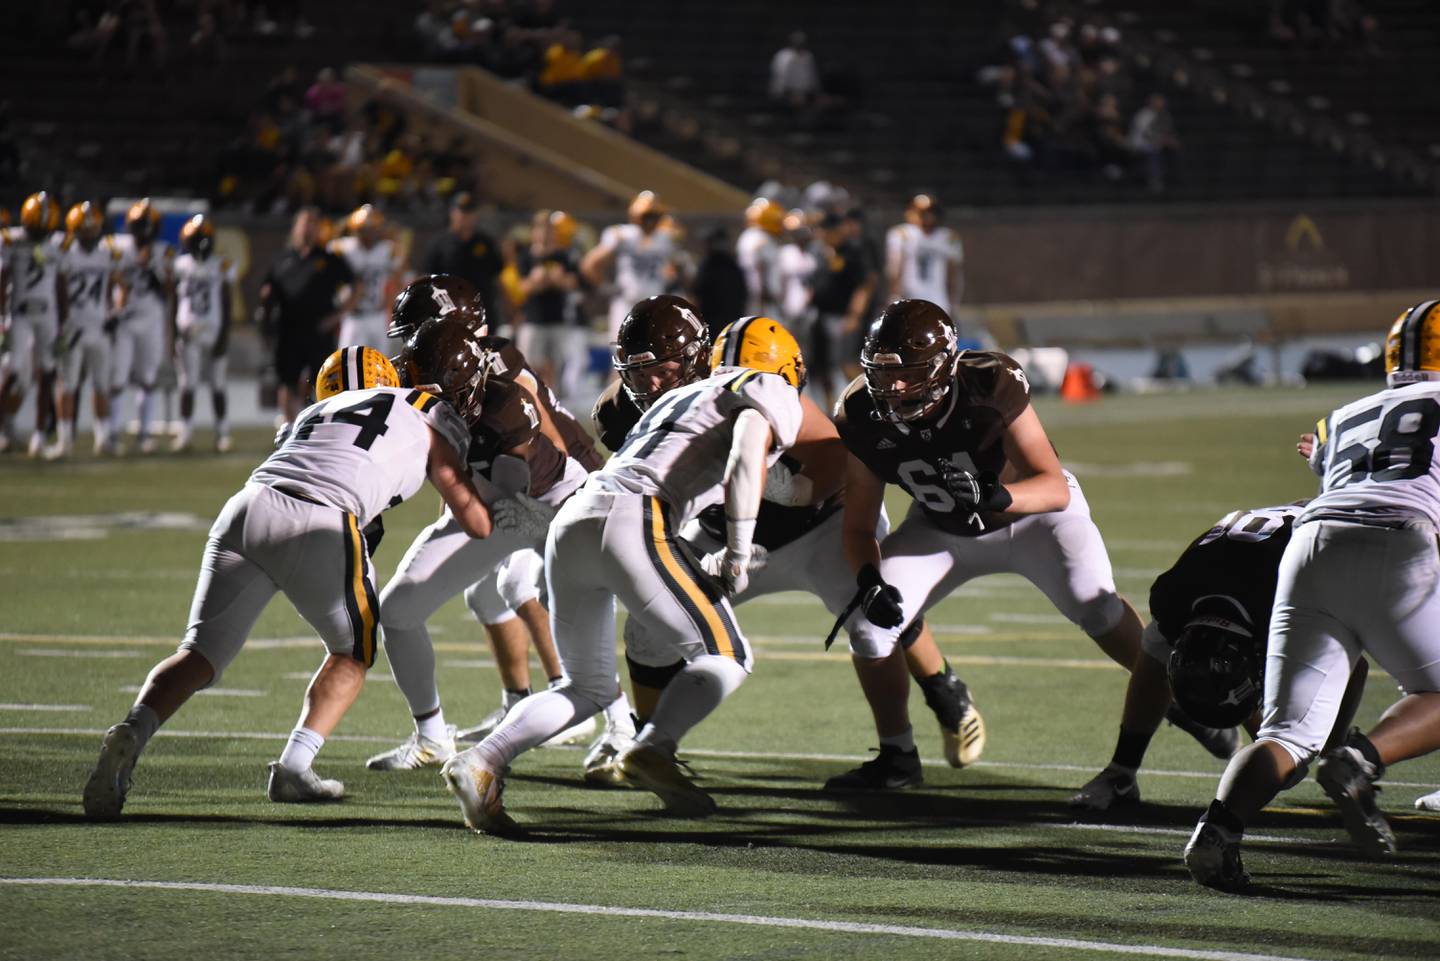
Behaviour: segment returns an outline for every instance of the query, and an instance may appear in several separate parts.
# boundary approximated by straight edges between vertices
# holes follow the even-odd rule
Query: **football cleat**
[[[554,747],[568,745],[590,740],[595,735],[598,725],[595,717],[592,716],[558,733],[541,744],[540,747]]]
[[[119,817],[132,782],[132,772],[140,751],[140,744],[133,727],[123,722],[110,728],[104,736],[99,758],[84,789],[83,806],[86,816],[98,820],[113,820]]]
[[[54,461],[66,459],[73,453],[72,445],[59,441],[54,444],[46,447],[43,452],[43,458],[47,461]]]
[[[337,780],[321,778],[309,767],[297,773],[283,767],[277,761],[268,765],[270,774],[267,790],[268,800],[278,803],[321,803],[341,800],[344,795],[344,784]]]
[[[27,456],[32,459],[40,459],[44,453],[46,446],[46,439],[44,435],[38,432],[32,434],[28,443]]]
[[[1353,841],[1370,857],[1384,857],[1397,853],[1396,838],[1387,820],[1376,804],[1376,794],[1379,789],[1375,784],[1378,774],[1374,766],[1354,747],[1342,746],[1325,752],[1319,763],[1316,780],[1340,811],[1345,826]]]
[[[1416,799],[1414,805],[1416,809],[1425,811],[1440,812],[1440,791],[1436,791]]]
[[[716,812],[717,806],[713,798],[697,786],[681,769],[681,761],[650,745],[635,743],[620,753],[613,764],[620,783],[648,790],[660,797],[668,813],[681,817],[706,817]]]
[[[946,760],[952,767],[961,768],[979,761],[986,743],[986,731],[983,718],[974,704],[966,684],[947,667],[944,671],[922,681],[920,685],[928,707],[935,715],[940,727]]]
[[[438,767],[455,754],[454,728],[448,728],[446,739],[442,741],[432,740],[414,732],[399,746],[371,757],[366,762],[367,769],[380,771],[413,770],[426,767]]]
[[[459,803],[466,826],[477,832],[503,835],[517,832],[518,826],[504,810],[503,798],[505,770],[496,770],[483,760],[473,748],[453,755],[442,767],[441,773],[448,789]]]
[[[477,743],[482,740],[495,730],[504,719],[508,710],[503,706],[493,711],[479,722],[476,726],[458,731],[455,737],[456,741]]]
[[[150,455],[155,453],[158,449],[158,440],[153,436],[147,435],[139,440],[138,447],[138,452],[143,455]]]
[[[233,440],[229,434],[221,434],[216,437],[215,444],[215,451],[222,454],[230,452],[233,448]]]
[[[1249,885],[1250,879],[1243,866],[1238,836],[1224,828],[1207,820],[1208,815],[1203,815],[1184,850],[1184,861],[1194,880],[1203,885],[1224,891],[1235,892],[1243,890]]]
[[[1193,719],[1176,704],[1172,704],[1165,715],[1167,723],[1178,728],[1191,736],[1214,757],[1224,760],[1229,758],[1239,749],[1241,739],[1239,729],[1235,727],[1218,728],[1206,726]]]
[[[615,760],[633,743],[633,735],[608,728],[592,744],[582,764],[584,781],[588,784],[607,787],[624,786],[625,782],[614,764]]]
[[[917,748],[905,751],[890,745],[882,745],[878,750],[877,756],[863,763],[855,769],[832,777],[825,782],[824,791],[838,793],[897,790],[921,784],[924,780]]]
[[[1141,796],[1133,774],[1108,768],[1093,778],[1069,799],[1068,805],[1072,808],[1100,812],[1124,806],[1133,806],[1140,802]]]

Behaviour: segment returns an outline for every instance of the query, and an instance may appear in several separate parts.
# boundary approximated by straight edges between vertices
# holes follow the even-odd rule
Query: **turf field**
[[[546,749],[520,759],[506,795],[511,812],[532,831],[524,841],[470,835],[435,772],[370,774],[362,760],[408,733],[408,715],[383,663],[316,767],[346,782],[350,798],[329,808],[276,807],[264,799],[265,763],[277,756],[321,651],[283,599],[273,604],[219,690],[194,699],[155,740],[141,762],[122,824],[84,824],[78,798],[104,728],[123,715],[142,676],[179,638],[208,522],[269,445],[257,431],[233,455],[47,465],[0,460],[0,957],[9,958],[738,958],[1078,958],[1122,955],[1219,959],[1440,957],[1440,818],[1415,813],[1411,801],[1440,783],[1440,759],[1396,766],[1382,796],[1405,851],[1389,864],[1362,860],[1313,781],[1283,795],[1246,843],[1256,894],[1227,897],[1192,885],[1178,855],[1201,807],[1212,796],[1221,765],[1172,728],[1156,735],[1141,784],[1147,804],[1120,816],[1077,820],[1064,800],[1109,758],[1125,677],[1022,580],[999,577],[972,584],[931,615],[944,651],[974,691],[991,733],[983,763],[961,772],[944,767],[930,717],[913,697],[928,783],[898,795],[844,801],[820,795],[819,782],[864,757],[874,738],[847,656],[820,650],[828,619],[812,600],[782,595],[740,608],[759,655],[755,677],[687,743],[687,755],[723,810],[705,823],[662,818],[651,795],[584,788],[578,749]],[[1076,470],[1110,548],[1121,588],[1143,609],[1150,581],[1190,539],[1230,509],[1283,502],[1313,490],[1314,481],[1293,451],[1294,436],[1355,389],[1114,397],[1091,407],[1039,406],[1063,459]],[[432,620],[449,719],[472,723],[497,702],[497,683],[478,630],[457,598]],[[394,512],[376,566],[388,574],[437,501],[425,494]],[[1358,721],[1370,725],[1395,695],[1387,678],[1373,676]]]

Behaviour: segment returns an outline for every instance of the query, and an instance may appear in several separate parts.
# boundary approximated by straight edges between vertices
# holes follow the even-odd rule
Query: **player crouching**
[[[427,478],[470,535],[488,536],[492,523],[464,468],[469,429],[456,410],[470,413],[472,398],[483,385],[459,376],[444,357],[426,366],[416,388],[401,389],[395,367],[379,352],[368,348],[337,351],[327,359],[317,380],[318,402],[302,411],[288,437],[225,505],[210,532],[185,636],[178,651],[152,669],[129,715],[105,734],[99,759],[83,792],[84,811],[93,819],[114,819],[121,813],[136,761],[150,738],[192,695],[215,682],[238,653],[259,615],[278,588],[320,636],[329,652],[307,690],[301,716],[279,760],[270,764],[269,798],[282,803],[340,799],[345,789],[339,781],[322,779],[311,769],[313,758],[358,695],[376,655],[378,609],[372,571],[361,532],[381,511],[414,495]]]

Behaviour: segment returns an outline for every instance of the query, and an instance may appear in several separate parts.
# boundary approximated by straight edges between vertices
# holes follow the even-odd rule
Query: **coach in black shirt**
[[[285,419],[293,421],[309,394],[310,383],[328,355],[335,349],[340,316],[351,310],[360,293],[356,277],[343,257],[331,253],[319,243],[320,212],[306,207],[298,213],[292,226],[289,245],[266,275],[260,292],[264,332],[273,345],[273,358],[278,382],[277,403]],[[350,293],[341,304],[340,291],[348,287]]]
[[[834,373],[843,368],[849,378],[858,372],[859,341],[862,334],[862,320],[874,289],[876,276],[862,246],[851,236],[844,219],[833,213],[825,216],[819,227],[818,263],[813,279],[812,305],[817,315],[810,352],[806,358],[812,372],[819,372],[818,381],[825,395],[827,410],[833,402]]]
[[[478,207],[474,197],[467,191],[456,195],[451,207],[449,230],[431,246],[423,263],[423,269],[430,274],[452,274],[470,282],[480,291],[492,329],[498,327],[503,318],[498,312],[497,280],[505,265],[495,240],[477,228]]]

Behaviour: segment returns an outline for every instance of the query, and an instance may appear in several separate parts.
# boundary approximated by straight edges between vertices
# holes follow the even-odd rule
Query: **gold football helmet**
[[[574,242],[578,226],[576,220],[564,210],[556,210],[550,213],[548,221],[553,234],[555,245],[560,248],[570,248]]]
[[[149,198],[144,198],[131,205],[125,219],[127,230],[135,237],[137,242],[143,244],[158,238],[162,217]]]
[[[1385,367],[1388,385],[1393,387],[1415,382],[1440,380],[1440,316],[1440,300],[1431,300],[1411,307],[1402,312],[1391,327],[1385,341]]]
[[[213,224],[207,217],[197,213],[182,226],[180,234],[180,245],[182,250],[202,259],[208,256],[213,251],[215,231]]]
[[[365,204],[353,211],[346,219],[346,228],[351,234],[360,235],[362,231],[367,230],[378,233],[385,225],[385,219],[382,213],[371,204]]]
[[[104,224],[103,216],[98,206],[91,202],[85,201],[73,205],[66,214],[65,227],[67,235],[77,238],[87,244],[93,244],[103,232]]]
[[[723,366],[744,367],[780,375],[798,390],[802,390],[807,382],[808,375],[800,346],[791,333],[777,321],[764,316],[746,316],[725,327],[716,338],[711,356],[711,369]]]
[[[316,378],[316,400],[324,400],[334,396],[342,391],[401,386],[398,374],[392,362],[381,352],[373,348],[361,346],[352,346],[342,348],[331,353],[322,366]]]
[[[756,226],[773,236],[778,236],[783,232],[786,212],[782,205],[772,200],[762,197],[757,197],[747,208],[745,213],[747,224],[751,226]]]
[[[20,224],[32,238],[38,239],[59,229],[61,221],[61,208],[48,192],[40,191],[26,198],[21,208]]]
[[[633,223],[641,224],[647,220],[657,223],[668,211],[657,194],[649,190],[645,190],[638,193],[629,206],[628,211],[629,220]]]

